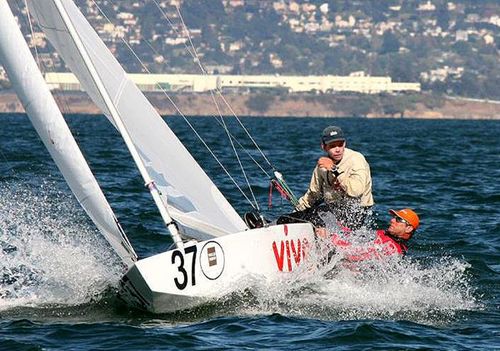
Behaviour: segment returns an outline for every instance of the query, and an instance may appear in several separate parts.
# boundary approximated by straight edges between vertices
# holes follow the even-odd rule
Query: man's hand
[[[315,232],[316,236],[321,237],[319,238],[326,239],[327,237],[327,229],[324,227],[317,227],[319,228],[315,228]]]
[[[334,168],[334,163],[332,159],[328,157],[320,157],[317,163],[320,168],[323,168],[327,170],[330,170]]]
[[[344,192],[345,194],[345,190],[342,186],[337,178],[335,178],[335,180],[333,184],[332,183],[332,187],[335,191],[340,192]]]

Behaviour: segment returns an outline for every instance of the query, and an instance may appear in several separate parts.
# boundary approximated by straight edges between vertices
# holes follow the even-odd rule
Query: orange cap
[[[407,208],[398,211],[392,210],[394,209],[389,210],[389,213],[395,216],[402,218],[416,230],[419,226],[419,218],[417,214],[412,210],[408,208]]]

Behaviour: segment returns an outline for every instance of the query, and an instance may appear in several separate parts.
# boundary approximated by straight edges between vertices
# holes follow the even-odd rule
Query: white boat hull
[[[253,279],[270,282],[283,279],[307,260],[309,250],[314,241],[313,228],[309,223],[273,226],[241,232],[205,241],[185,245],[183,249],[175,249],[140,260],[133,265],[122,279],[120,296],[134,306],[155,313],[166,313],[191,308],[231,293]]]

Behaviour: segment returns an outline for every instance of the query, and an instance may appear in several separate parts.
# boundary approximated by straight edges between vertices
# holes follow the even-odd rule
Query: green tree
[[[141,32],[143,36],[148,39],[152,37],[157,22],[156,18],[158,15],[158,10],[156,6],[152,3],[146,3],[136,11],[138,22],[141,28]]]
[[[437,21],[437,25],[443,30],[448,30],[449,26],[450,16],[447,6],[447,4],[448,3],[444,2],[437,5],[435,13],[436,15]]]
[[[374,99],[370,95],[361,94],[354,96],[339,97],[331,107],[344,113],[348,116],[361,117],[365,117],[374,109],[375,105]]]
[[[350,111],[353,116],[358,117],[366,117],[368,113],[372,111],[372,109],[374,106],[374,102],[371,97],[370,99],[368,96],[360,96],[362,97],[358,98],[356,102],[354,100],[350,110]]]
[[[414,82],[418,80],[418,64],[417,59],[414,55],[410,54],[403,55],[391,55],[389,65],[389,74],[394,81],[399,82]]]
[[[477,75],[470,72],[464,72],[460,80],[453,84],[453,89],[456,94],[461,96],[476,97],[478,98],[482,97],[482,88],[480,83],[477,78]]]
[[[245,103],[246,106],[251,110],[261,113],[265,113],[269,108],[274,101],[275,97],[269,94],[256,94],[250,96]]]
[[[393,116],[397,114],[401,117],[403,117],[404,113],[407,108],[408,104],[404,96],[397,96],[387,95],[381,98],[381,106],[385,114]]]
[[[3,89],[10,89],[12,86],[9,80],[4,80],[0,79],[0,90]]]
[[[430,94],[424,96],[423,101],[424,105],[428,108],[432,110],[432,109],[439,108],[443,106],[445,101],[444,100],[441,94]]]
[[[422,89],[425,90],[431,90],[435,93],[439,94],[443,94],[447,92],[448,88],[448,84],[445,82],[440,81],[436,81],[431,83],[429,83],[431,82],[422,84]]]
[[[339,49],[334,48],[328,50],[325,54],[323,60],[323,65],[326,74],[339,74],[342,72],[342,68],[344,64],[343,58],[343,52]]]
[[[420,1],[421,0],[405,0],[402,2],[402,6],[401,10],[404,14],[406,12],[409,13],[414,13]]]
[[[401,46],[399,40],[395,34],[391,31],[385,31],[382,38],[382,46],[380,52],[381,54],[385,54],[394,52],[398,52]]]
[[[453,44],[452,48],[455,52],[463,57],[467,57],[473,53],[471,44],[467,42],[463,41],[460,41]]]
[[[372,48],[371,43],[365,36],[361,35],[351,35],[348,39],[348,43],[352,46],[357,48],[366,50],[367,51],[371,51]]]
[[[484,94],[486,98],[497,100],[500,100],[500,75],[497,74],[496,76],[490,77],[484,81],[483,86]]]
[[[211,0],[208,7],[205,0],[185,0],[182,5],[181,13],[188,28],[199,28],[201,24],[207,25],[216,25],[226,18],[225,8],[220,0]]]

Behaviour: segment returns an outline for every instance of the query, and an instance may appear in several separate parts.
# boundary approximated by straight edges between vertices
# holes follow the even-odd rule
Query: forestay
[[[137,257],[116,219],[97,182],[87,164],[44,80],[28,48],[6,1],[0,0],[0,62],[7,71],[9,78],[33,125],[64,177],[75,196],[95,224],[127,266],[131,266]]]
[[[181,227],[181,231],[184,235],[202,240],[244,230],[246,226],[240,217],[144,96],[134,84],[128,79],[125,72],[71,0],[59,1],[77,32],[92,63],[114,104],[149,174],[162,194],[163,201],[168,204],[169,211]],[[91,98],[115,126],[114,121],[85,64],[53,0],[49,1],[30,1],[29,6],[37,21],[51,42],[78,79]]]

